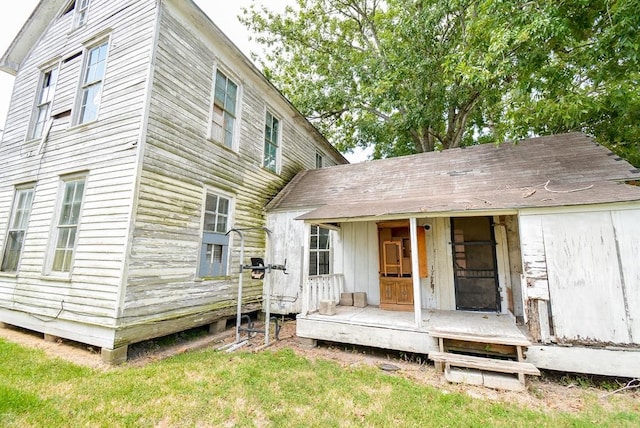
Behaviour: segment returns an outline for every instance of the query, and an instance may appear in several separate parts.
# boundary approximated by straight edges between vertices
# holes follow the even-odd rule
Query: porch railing
[[[339,303],[341,293],[344,291],[344,276],[341,274],[331,274],[329,275],[321,275],[308,277],[306,290],[307,298],[303,300],[303,304],[302,313],[305,314],[318,311],[319,309],[321,300],[332,300]]]

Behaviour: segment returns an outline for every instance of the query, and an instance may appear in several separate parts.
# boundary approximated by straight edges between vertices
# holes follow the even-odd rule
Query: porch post
[[[301,305],[301,315],[306,316],[309,312],[309,300],[310,300],[308,279],[309,273],[309,252],[310,244],[311,224],[304,222],[304,238],[302,249],[302,272],[301,279],[302,285],[301,290],[301,296],[302,300]]]
[[[412,249],[411,254],[412,271],[414,303],[414,315],[416,328],[422,328],[421,300],[422,302],[421,293],[421,288],[419,260],[417,225],[417,219],[413,216],[410,220],[410,240]]]

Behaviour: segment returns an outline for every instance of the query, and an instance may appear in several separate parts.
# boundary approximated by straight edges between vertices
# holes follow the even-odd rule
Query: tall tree
[[[263,46],[262,64],[266,72],[292,101],[341,151],[374,144],[374,157],[393,156],[546,133],[580,130],[593,133],[603,141],[622,145],[640,141],[640,123],[637,119],[640,96],[637,88],[639,56],[638,15],[633,5],[638,0],[549,0],[533,1],[511,0],[297,0],[297,5],[278,14],[256,5],[245,11],[244,22]]]

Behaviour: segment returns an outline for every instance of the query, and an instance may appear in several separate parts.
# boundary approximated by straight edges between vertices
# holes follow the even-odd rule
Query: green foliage
[[[342,151],[374,144],[374,157],[393,156],[529,136],[570,131],[586,131],[636,164],[640,155],[640,71],[640,17],[637,0],[538,0],[297,0],[297,4],[280,14],[255,5],[244,11],[243,21],[265,49],[260,58],[266,73],[307,117]]]
[[[580,414],[567,414],[552,410],[532,411],[508,403],[475,399],[465,394],[444,392],[397,375],[391,375],[371,367],[342,368],[338,364],[320,359],[311,362],[288,349],[275,352],[225,354],[209,350],[186,353],[142,367],[121,367],[108,370],[92,370],[47,357],[40,351],[28,350],[0,339],[0,427],[35,426],[57,427],[80,426],[285,426],[289,427],[360,426],[428,427],[467,426],[543,426],[638,426],[640,415],[632,409],[605,410],[596,402]]]

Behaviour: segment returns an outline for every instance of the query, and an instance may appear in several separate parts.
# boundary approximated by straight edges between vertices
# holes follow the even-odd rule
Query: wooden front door
[[[391,221],[378,223],[380,274],[380,309],[413,311],[414,303],[412,261],[412,254],[409,221]],[[420,260],[420,277],[426,277],[426,243],[423,228],[418,228],[418,249]]]
[[[493,229],[493,222],[491,217],[464,217],[451,219],[451,225],[456,304],[456,309],[461,310],[484,311],[500,312],[500,299],[496,255],[496,244]]]

